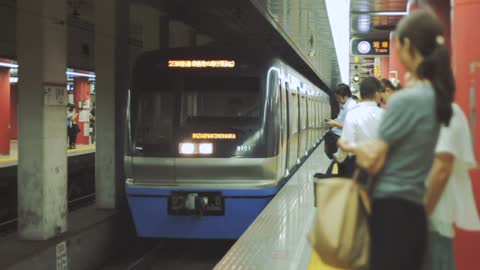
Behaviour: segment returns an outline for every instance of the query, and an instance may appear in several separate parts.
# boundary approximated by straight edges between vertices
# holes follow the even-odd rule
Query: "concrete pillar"
[[[10,124],[10,77],[9,73],[10,69],[8,68],[0,68],[0,155],[9,155],[10,151],[10,128],[9,130]]]
[[[96,203],[98,208],[112,209],[118,207],[124,188],[123,166],[124,142],[124,122],[129,73],[129,61],[128,32],[124,30],[129,28],[129,0],[104,0],[95,2],[95,60],[96,82],[96,126],[98,127],[96,137]]]
[[[91,109],[85,106],[86,100],[92,106],[90,99],[90,84],[87,77],[74,77],[74,101],[76,109],[78,113],[77,119],[77,123],[80,128],[80,131],[77,136],[76,140],[76,144],[89,144],[89,124],[90,122],[88,116]],[[82,107],[79,107],[79,102],[82,102]]]
[[[66,102],[62,99],[48,99],[44,92],[53,88],[52,97],[61,94],[66,99],[65,87],[66,83],[66,2],[62,0],[17,0],[17,53],[19,68],[18,98],[19,150],[18,181],[18,232],[21,238],[33,240],[48,239],[67,230],[67,207]]]

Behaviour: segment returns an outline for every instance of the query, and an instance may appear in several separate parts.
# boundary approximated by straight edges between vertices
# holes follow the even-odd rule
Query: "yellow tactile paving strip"
[[[327,265],[324,263],[322,261],[319,257],[315,252],[312,252],[312,255],[311,260],[309,265],[308,270],[347,270],[345,269],[335,268]]]
[[[96,147],[95,145],[87,145],[85,146],[77,146],[77,148],[75,149],[69,149],[67,150],[67,154],[76,154],[80,153],[85,152],[95,151]],[[16,164],[18,160],[17,157],[7,156],[0,156],[0,165],[9,164],[11,163]]]

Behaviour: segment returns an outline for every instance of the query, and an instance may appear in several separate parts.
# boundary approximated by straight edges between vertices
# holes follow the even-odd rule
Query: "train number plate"
[[[220,192],[172,192],[168,199],[168,214],[175,216],[224,216],[224,198]]]

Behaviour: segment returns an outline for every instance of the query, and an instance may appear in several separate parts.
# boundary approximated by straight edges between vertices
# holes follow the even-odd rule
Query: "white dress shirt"
[[[341,137],[350,143],[356,144],[368,141],[377,138],[378,128],[384,112],[384,109],[378,107],[376,102],[372,101],[365,101],[358,104],[349,110],[346,116]],[[343,162],[348,155],[339,148],[335,155],[338,162]]]
[[[351,97],[349,97],[344,104],[340,106],[340,111],[336,119],[335,120],[340,123],[344,124],[345,120],[345,118],[349,110],[350,110],[357,105],[357,102]],[[341,136],[342,132],[342,128],[334,127],[333,126],[332,131],[333,133],[339,135],[337,136]]]
[[[453,223],[465,230],[480,231],[480,219],[476,208],[471,181],[468,170],[476,166],[476,161],[474,156],[468,121],[460,107],[455,102],[452,106],[453,110],[453,114],[448,127],[442,126],[436,148],[435,152],[440,153],[445,152],[454,155],[454,166],[444,191],[430,218],[431,225],[435,231],[446,237],[451,238],[454,236]]]

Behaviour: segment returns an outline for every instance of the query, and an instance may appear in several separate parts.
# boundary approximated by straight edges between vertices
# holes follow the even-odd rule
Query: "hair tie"
[[[438,35],[437,37],[436,35],[436,43],[439,45],[443,45],[445,44],[445,40],[443,36],[442,35]]]

